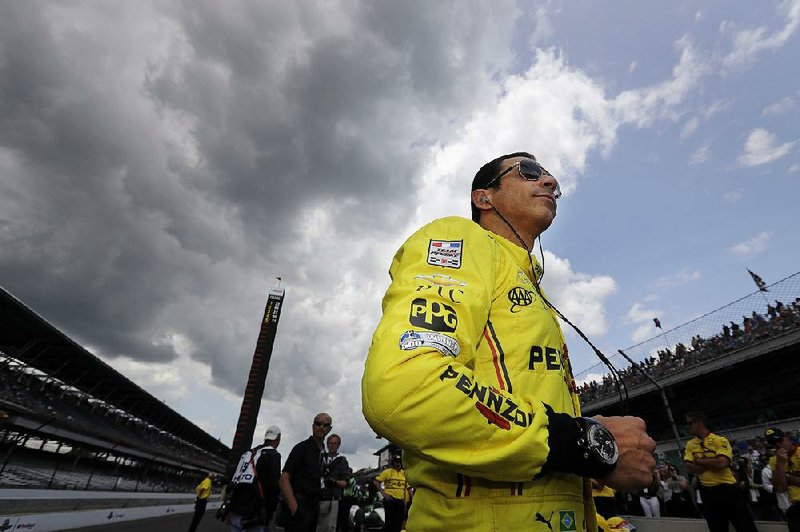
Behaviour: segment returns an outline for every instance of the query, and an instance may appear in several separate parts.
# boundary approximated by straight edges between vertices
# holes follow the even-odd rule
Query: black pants
[[[385,521],[384,532],[400,532],[402,529],[402,525],[405,514],[405,502],[400,499],[384,499],[383,505],[385,512]]]
[[[800,502],[795,503],[788,508],[786,512],[786,519],[788,526],[790,532],[800,532]]]
[[[711,487],[700,487],[702,502],[702,511],[709,527],[710,532],[727,532],[729,521],[738,532],[758,532],[749,511],[743,492],[736,486],[732,484],[725,484]]]
[[[194,513],[188,532],[195,532],[196,529],[205,512],[208,500],[209,499],[197,499],[195,505]]]
[[[615,499],[614,497],[595,497],[594,501],[597,514],[601,515],[605,519],[618,515]]]
[[[282,501],[280,513],[282,517],[280,525],[284,528],[285,532],[316,532],[319,508],[319,499],[299,498],[297,498],[298,508],[293,516],[290,510]]]

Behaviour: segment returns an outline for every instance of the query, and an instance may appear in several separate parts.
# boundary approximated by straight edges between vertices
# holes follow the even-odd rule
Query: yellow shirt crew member
[[[726,456],[731,463],[733,457],[730,443],[725,437],[712,433],[708,433],[705,438],[694,437],[687,444],[684,456],[684,460],[693,461],[699,458],[714,458],[720,456]],[[719,470],[707,470],[699,473],[698,476],[702,486],[709,487],[727,484],[735,484],[736,480],[730,468]]]
[[[378,482],[383,484],[383,489],[385,493],[394,499],[401,500],[408,502],[410,498],[408,486],[405,479],[405,475],[403,470],[398,470],[390,467],[381,472],[375,479]]]

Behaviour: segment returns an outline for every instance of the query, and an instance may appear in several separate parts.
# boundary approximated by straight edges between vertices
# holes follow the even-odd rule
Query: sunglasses
[[[314,421],[314,423],[313,424],[318,427],[325,428],[331,427],[332,425],[331,423],[325,422]]]
[[[529,159],[524,159],[513,164],[487,183],[484,188],[488,188],[502,177],[510,172],[516,167],[520,176],[525,180],[535,182],[539,180],[546,175],[553,176],[537,162]],[[562,196],[560,186],[557,182],[553,193],[556,200]]]

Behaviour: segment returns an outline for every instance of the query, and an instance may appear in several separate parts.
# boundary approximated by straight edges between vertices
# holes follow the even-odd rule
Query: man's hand
[[[779,448],[775,454],[776,458],[776,465],[781,465],[785,467],[788,462],[788,451],[783,448]]]
[[[287,505],[293,517],[296,513],[298,508],[298,504],[296,500],[297,499],[294,499],[290,501],[287,501]]]
[[[619,457],[616,467],[612,473],[601,481],[607,485],[618,490],[632,492],[651,485],[656,464],[653,454],[656,448],[655,442],[646,432],[645,422],[640,418],[628,416],[622,417],[611,417],[595,416],[594,419],[604,425],[613,434],[619,449]]]

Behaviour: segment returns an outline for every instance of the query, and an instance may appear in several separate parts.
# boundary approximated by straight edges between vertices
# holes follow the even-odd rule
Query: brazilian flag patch
[[[562,532],[576,531],[576,522],[575,515],[574,511],[570,510],[559,510],[559,531]]]

